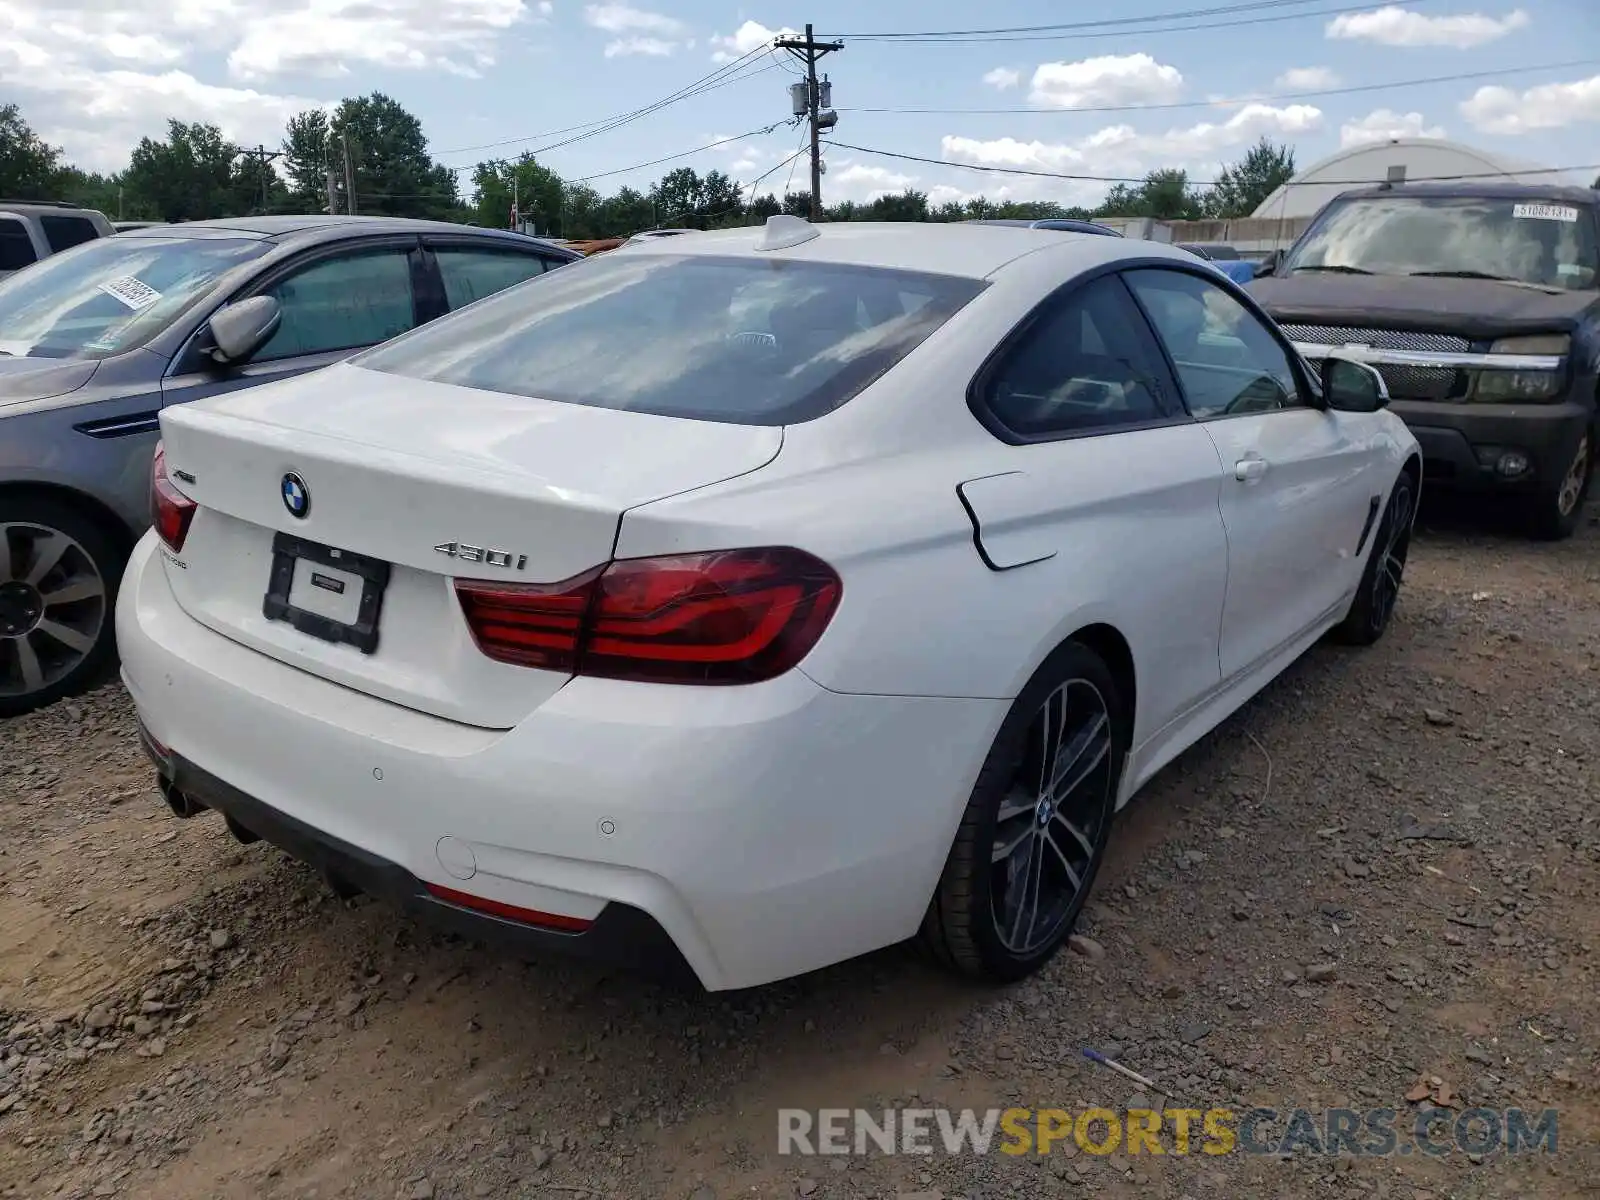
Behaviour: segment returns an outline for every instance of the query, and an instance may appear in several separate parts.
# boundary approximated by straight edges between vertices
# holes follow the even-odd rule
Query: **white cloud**
[[[634,34],[673,38],[685,32],[686,26],[675,18],[617,3],[586,5],[583,18],[589,25],[606,32],[617,34]]]
[[[984,83],[999,90],[1006,90],[1017,87],[1020,83],[1021,75],[1020,71],[1011,68],[999,67],[988,72],[982,77]]]
[[[1445,137],[1445,130],[1439,126],[1428,126],[1422,114],[1414,111],[1402,114],[1386,109],[1378,109],[1364,117],[1342,123],[1340,129],[1340,146],[1343,148],[1400,138],[1428,138],[1439,139]]]
[[[473,77],[494,63],[494,48],[499,38],[528,15],[524,0],[281,0],[237,17],[239,34],[227,61],[231,74],[240,80],[257,81],[292,72],[334,77],[349,75],[353,64],[366,64],[394,69],[437,70]]]
[[[1334,88],[1340,85],[1340,77],[1331,69],[1324,67],[1306,67],[1304,68],[1292,68],[1279,75],[1275,81],[1275,87],[1281,90],[1292,91],[1308,91]]]
[[[608,43],[603,50],[606,58],[638,55],[663,57],[672,55],[679,47],[678,43],[648,36],[635,36],[619,39]]]
[[[1600,122],[1600,74],[1587,79],[1568,83],[1545,84],[1520,92],[1498,86],[1483,86],[1460,105],[1460,112],[1479,130],[1492,134],[1515,135],[1534,130],[1551,129],[1582,121]]]
[[[977,165],[1092,176],[1141,177],[1152,169],[1168,167],[1188,169],[1196,179],[1211,179],[1221,158],[1263,136],[1295,136],[1320,129],[1324,118],[1320,109],[1302,104],[1282,107],[1256,103],[1241,106],[1227,121],[1172,129],[1160,134],[1141,133],[1127,125],[1109,126],[1078,140],[1060,142],[1022,141],[1009,137],[987,140],[947,135],[942,140],[942,158]],[[1088,203],[1104,193],[1107,185],[1099,180],[1064,180],[995,174],[980,189],[992,198],[1057,199],[1064,203]]]
[[[551,0],[539,0],[537,10],[540,16],[548,18],[554,13],[554,5]]]
[[[1041,64],[1034,72],[1030,96],[1034,104],[1066,109],[1174,101],[1181,93],[1184,79],[1175,67],[1158,63],[1146,53],[1123,56],[1102,56],[1074,62],[1054,62]]]
[[[711,60],[721,63],[732,62],[768,45],[774,38],[798,36],[798,31],[786,26],[780,29],[772,29],[752,20],[746,20],[731,36],[714,35],[709,39],[713,51]]]
[[[1391,46],[1472,48],[1497,40],[1530,24],[1525,10],[1516,9],[1501,18],[1476,13],[1442,16],[1428,16],[1395,5],[1387,5],[1372,11],[1339,15],[1327,24],[1325,31],[1327,38],[1367,40]]]
[[[824,178],[823,192],[825,201],[830,204],[848,200],[866,204],[881,196],[899,194],[918,183],[918,176],[898,172],[888,168],[853,162],[848,162],[837,168],[832,168]]]

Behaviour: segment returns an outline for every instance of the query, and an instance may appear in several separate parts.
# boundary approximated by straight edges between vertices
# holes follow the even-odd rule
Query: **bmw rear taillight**
[[[181,551],[197,504],[181,493],[168,478],[163,443],[158,441],[152,461],[151,492],[151,521],[162,541],[175,553]]]
[[[455,585],[468,624],[481,651],[498,661],[589,676],[648,682],[696,684],[746,684],[773,678],[796,666],[814,646],[834,614],[843,590],[840,579],[828,565],[798,549],[782,547],[723,551],[617,561],[554,585],[507,584],[480,580],[458,580]]]

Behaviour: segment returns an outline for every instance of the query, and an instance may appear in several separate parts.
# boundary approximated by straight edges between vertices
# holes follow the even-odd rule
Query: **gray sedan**
[[[477,300],[581,257],[552,243],[505,231],[390,218],[303,216],[205,221],[135,230],[74,247],[0,281],[0,717],[25,712],[98,682],[115,660],[113,621],[115,595],[126,556],[149,523],[150,470],[161,408],[318,369]]]

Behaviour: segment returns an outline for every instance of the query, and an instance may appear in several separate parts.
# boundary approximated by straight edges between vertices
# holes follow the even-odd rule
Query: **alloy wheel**
[[[93,650],[108,618],[107,587],[98,564],[77,540],[54,528],[26,522],[0,523],[0,696],[27,696],[61,680],[79,666]]]
[[[1024,757],[998,810],[991,859],[991,909],[998,941],[1013,954],[1027,957],[1051,945],[1082,904],[1090,881],[1102,824],[1109,819],[1113,769],[1111,713],[1101,691],[1087,680],[1074,679],[1061,683],[1045,700],[1029,727]]]
[[[1580,441],[1576,454],[1562,483],[1557,496],[1557,505],[1560,516],[1565,517],[1571,515],[1580,501],[1589,472],[1589,440],[1586,433]]]
[[[1402,475],[1392,496],[1385,539],[1373,578],[1371,616],[1373,630],[1383,630],[1391,616],[1399,595],[1412,530],[1413,498],[1409,480]]]

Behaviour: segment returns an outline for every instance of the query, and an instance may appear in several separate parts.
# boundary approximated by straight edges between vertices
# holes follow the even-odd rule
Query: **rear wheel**
[[[0,500],[0,717],[19,715],[101,682],[114,658],[114,603],[124,559],[115,542],[97,524],[72,507],[53,500],[17,497]]]
[[[1586,432],[1581,438],[1560,479],[1542,486],[1528,501],[1527,522],[1532,535],[1541,540],[1560,540],[1570,537],[1577,529],[1584,501],[1587,497],[1594,468],[1592,432]]]
[[[972,793],[922,929],[922,941],[942,963],[966,975],[1004,982],[1026,977],[1050,960],[1070,934],[1098,872],[1112,823],[1123,758],[1130,735],[1113,674],[1093,651],[1077,643],[1066,643],[1047,660],[1014,703],[995,740]]]

